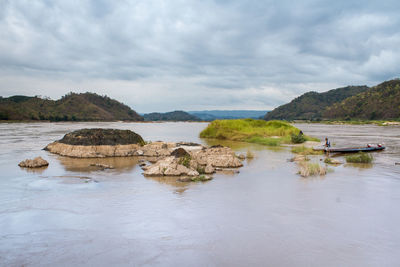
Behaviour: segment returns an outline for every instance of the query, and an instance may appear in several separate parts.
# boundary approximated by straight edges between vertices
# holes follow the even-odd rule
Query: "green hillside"
[[[143,116],[145,121],[200,121],[200,118],[183,111],[172,111],[174,112],[160,113],[154,113],[144,114]]]
[[[385,119],[400,119],[400,80],[398,79],[387,81],[375,86],[364,92],[348,98],[327,108],[323,115],[325,118],[334,119],[345,119],[343,120],[356,119],[376,120]]]
[[[84,93],[82,94],[70,93],[55,101],[38,97],[18,96],[14,96],[7,98],[0,98],[0,120],[38,120],[61,121],[114,121],[118,120],[131,121],[143,121],[142,117],[129,107],[117,101],[106,96],[102,96],[92,93]]]
[[[285,120],[318,120],[323,118],[323,113],[327,107],[342,101],[347,98],[366,91],[369,88],[366,86],[348,86],[342,88],[334,89],[324,93],[310,92],[304,94],[296,98],[289,103],[281,106],[267,113],[264,117],[265,120],[272,120],[276,119]]]

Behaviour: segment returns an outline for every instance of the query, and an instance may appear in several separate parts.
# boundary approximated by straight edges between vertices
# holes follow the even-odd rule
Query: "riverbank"
[[[343,125],[368,125],[387,126],[400,125],[400,119],[398,120],[322,120],[316,121],[298,120],[290,121],[293,123],[303,123],[322,124]]]

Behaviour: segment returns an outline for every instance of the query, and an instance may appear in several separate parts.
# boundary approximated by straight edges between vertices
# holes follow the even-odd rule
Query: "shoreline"
[[[400,126],[400,120],[375,120],[371,121],[367,120],[363,120],[357,121],[358,120],[346,121],[342,120],[324,121],[297,120],[296,120],[291,121],[287,121],[288,123],[293,124],[299,123],[300,124],[322,124],[327,125],[328,124],[337,125],[369,125],[373,124],[379,126]],[[110,122],[133,123],[164,123],[175,122],[196,123],[210,123],[213,121],[84,121],[86,120],[78,121],[60,121],[38,120],[0,120],[0,124],[13,123],[79,123],[102,122]],[[284,121],[286,120],[281,120]]]

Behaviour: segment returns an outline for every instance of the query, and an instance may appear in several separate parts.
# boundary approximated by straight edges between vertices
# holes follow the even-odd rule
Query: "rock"
[[[144,145],[144,141],[141,136],[129,130],[109,129],[104,129],[99,128],[95,129],[83,129],[72,132],[65,135],[62,139],[57,142],[72,145],[95,146],[102,145],[112,145],[110,146],[119,145],[124,145],[133,144]]]
[[[308,160],[307,156],[300,154],[297,155],[289,161],[299,162],[304,161],[308,161],[309,159]]]
[[[94,158],[115,157],[119,157],[134,156],[139,146],[135,144],[127,145],[117,145],[113,146],[109,145],[90,146],[70,145],[57,142],[50,143],[52,144],[47,145],[45,149],[52,153],[57,154],[64,156],[74,157],[79,158]]]
[[[140,156],[141,156],[145,153],[141,150],[137,150],[135,154],[135,155]]]
[[[201,146],[201,145],[196,143],[190,142],[179,142],[178,141],[177,146]]]
[[[114,169],[114,167],[110,165],[103,164],[97,163],[93,164],[90,164],[90,166],[94,166],[97,167],[104,169]]]
[[[344,163],[338,160],[333,158],[327,158],[329,157],[325,158],[324,162],[328,164],[337,165],[342,164]]]
[[[40,157],[37,157],[33,159],[27,159],[19,163],[18,166],[23,167],[32,168],[36,168],[48,166],[50,164],[47,161]]]
[[[117,157],[138,155],[139,148],[144,144],[144,142],[141,136],[129,130],[103,129],[84,129],[76,131],[67,134],[60,140],[52,143],[46,146],[45,149],[52,153],[58,154],[64,156],[83,158]]]
[[[246,158],[244,154],[239,154],[238,157],[240,160],[245,160],[245,158]]]
[[[204,172],[206,174],[211,174],[215,173],[215,168],[210,164],[209,164],[205,167]]]
[[[174,150],[173,150],[170,155],[173,156],[177,157],[178,158],[183,157],[190,156],[188,152],[184,149],[182,148],[178,148]]]
[[[174,156],[170,156],[165,158],[158,161],[154,164],[150,166],[144,171],[144,175],[149,176],[197,176],[200,174],[196,171],[191,169],[186,167],[186,166],[179,164],[179,158],[175,158]]]
[[[236,156],[232,149],[226,147],[222,147],[218,146],[216,147],[212,147],[208,148],[198,151],[192,153],[192,158],[196,160],[199,165],[211,165],[212,167],[231,168],[235,168],[244,166]]]
[[[150,157],[162,157],[169,156],[174,148],[176,147],[176,144],[172,143],[156,142],[155,142],[148,144],[144,145],[141,149],[143,152],[143,156]]]

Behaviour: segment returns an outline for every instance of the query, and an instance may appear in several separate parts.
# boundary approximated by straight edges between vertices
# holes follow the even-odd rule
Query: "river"
[[[327,135],[336,146],[385,143],[387,150],[374,153],[374,163],[369,165],[355,165],[345,164],[331,169],[325,177],[300,178],[296,164],[287,160],[293,156],[288,148],[270,148],[254,144],[222,142],[239,152],[251,150],[256,158],[246,161],[239,173],[216,174],[210,182],[185,184],[164,179],[144,178],[135,158],[99,159],[73,159],[51,154],[41,149],[49,143],[60,138],[66,133],[76,129],[102,127],[134,130],[146,140],[185,141],[212,144],[217,142],[199,139],[198,134],[208,124],[202,123],[116,123],[28,123],[0,124],[0,266],[275,266],[398,266],[400,259],[400,165],[395,165],[400,159],[400,126],[296,124],[304,133],[322,139]],[[50,162],[49,168],[40,170],[28,170],[16,166],[20,161],[40,155]],[[87,165],[97,162],[111,164],[117,168],[102,171]]]

